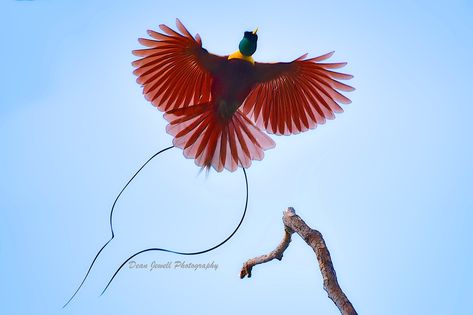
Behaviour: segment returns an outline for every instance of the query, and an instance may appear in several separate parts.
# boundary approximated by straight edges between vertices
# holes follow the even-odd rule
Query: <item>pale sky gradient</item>
[[[322,288],[322,280],[312,251],[296,237],[282,260],[256,267],[252,279],[239,280],[239,271],[244,260],[271,251],[283,237],[282,210],[292,205],[308,224],[324,233],[341,285],[360,314],[471,314],[473,221],[472,107],[473,5],[468,1],[273,1],[271,5],[255,1],[80,1],[4,1],[0,5],[1,66],[0,121],[0,314],[236,314],[339,313]],[[334,61],[348,61],[345,71],[356,76],[350,83],[358,89],[348,95],[353,101],[337,119],[304,134],[288,137],[273,137],[278,145],[248,170],[250,189],[249,213],[240,231],[228,244],[211,253],[191,258],[155,252],[136,257],[139,263],[184,260],[195,263],[218,262],[218,270],[123,270],[104,296],[97,298],[110,276],[127,255],[151,245],[185,251],[202,250],[223,240],[235,227],[243,210],[244,186],[242,171],[204,174],[176,148],[150,164],[122,196],[114,220],[117,235],[77,297],[65,310],[60,309],[80,282],[94,254],[109,237],[108,216],[113,199],[130,176],[150,155],[172,143],[161,114],[144,99],[132,73],[132,50],[139,47],[137,39],[163,22],[172,27],[177,16],[193,34],[199,32],[208,51],[224,55],[235,51],[244,31],[260,27],[256,61],[288,61],[308,52],[312,57],[335,50]]]

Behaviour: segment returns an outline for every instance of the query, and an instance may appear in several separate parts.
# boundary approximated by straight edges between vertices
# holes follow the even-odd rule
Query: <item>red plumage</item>
[[[164,34],[153,31],[147,31],[152,39],[139,39],[140,43],[149,48],[133,51],[133,53],[142,58],[132,63],[136,68],[137,82],[142,85],[145,98],[160,110],[165,112],[164,117],[169,123],[166,131],[174,137],[173,144],[177,147],[182,148],[186,157],[195,159],[196,165],[221,171],[225,168],[234,172],[238,166],[248,168],[253,160],[261,160],[265,156],[263,151],[275,147],[274,141],[261,130],[280,135],[296,134],[316,127],[343,110],[337,103],[347,104],[351,101],[336,90],[352,92],[353,88],[338,81],[349,79],[353,76],[329,70],[343,67],[345,63],[321,63],[334,53],[305,60],[305,55],[291,62],[285,63],[253,63],[239,59],[228,59],[228,56],[217,56],[209,53],[203,48],[199,34],[194,38],[179,20],[176,21],[179,33],[164,25],[159,25]]]

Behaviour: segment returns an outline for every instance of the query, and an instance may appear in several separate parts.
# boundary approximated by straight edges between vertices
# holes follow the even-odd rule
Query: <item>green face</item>
[[[252,33],[253,32],[245,32],[244,34],[244,38],[240,41],[239,46],[239,50],[242,54],[246,56],[250,56],[253,55],[256,50],[257,46],[257,41],[258,37],[257,35]]]

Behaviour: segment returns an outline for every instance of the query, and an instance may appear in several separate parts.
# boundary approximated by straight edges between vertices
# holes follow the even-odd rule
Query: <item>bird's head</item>
[[[258,38],[257,34],[258,28],[256,28],[253,32],[249,31],[244,32],[244,36],[242,40],[240,41],[239,46],[239,50],[242,55],[247,56],[252,56],[255,52],[257,48],[257,42]]]

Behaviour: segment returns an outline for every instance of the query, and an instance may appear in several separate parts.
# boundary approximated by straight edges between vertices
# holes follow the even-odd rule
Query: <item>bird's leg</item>
[[[238,108],[241,104],[237,102],[229,102],[223,99],[219,99],[217,103],[217,108],[216,108],[218,116],[224,121],[227,121],[231,119]]]

